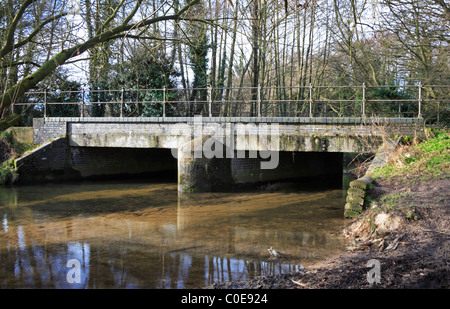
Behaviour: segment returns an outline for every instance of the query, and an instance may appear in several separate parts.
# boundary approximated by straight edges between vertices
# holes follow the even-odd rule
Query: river
[[[257,276],[299,271],[315,262],[343,251],[345,246],[341,231],[346,221],[343,216],[345,200],[344,187],[332,188],[313,187],[298,183],[285,184],[274,190],[261,189],[243,190],[231,193],[206,193],[178,194],[176,183],[171,181],[119,180],[102,180],[0,188],[0,288],[148,288],[161,289],[202,288],[217,282],[248,279]],[[272,258],[267,250],[271,247],[282,253],[283,258]]]

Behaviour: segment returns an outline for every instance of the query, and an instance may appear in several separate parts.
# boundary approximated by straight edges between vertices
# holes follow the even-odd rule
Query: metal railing
[[[433,105],[437,112],[438,123],[440,111],[449,112],[450,86],[446,85],[419,85],[388,86],[367,86],[363,84],[359,86],[315,86],[311,84],[306,86],[278,87],[265,87],[215,88],[210,86],[206,88],[142,89],[55,91],[29,91],[11,105],[14,110],[27,108],[39,116],[48,117],[62,116],[79,117],[105,116],[112,117],[140,117],[144,116],[163,117],[187,117],[198,115],[213,117],[354,117],[390,117],[421,118],[424,104],[428,106]],[[439,91],[441,99],[429,99],[429,91]]]

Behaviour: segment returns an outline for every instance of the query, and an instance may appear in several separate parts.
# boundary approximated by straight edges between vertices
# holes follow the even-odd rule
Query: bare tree
[[[14,12],[14,18],[6,26],[5,38],[2,42],[0,50],[0,58],[3,65],[7,56],[11,55],[20,47],[30,43],[38,34],[42,33],[43,29],[53,21],[66,22],[66,37],[60,39],[60,49],[55,51],[51,58],[46,61],[42,61],[36,69],[13,85],[9,85],[0,97],[0,113],[3,120],[10,112],[10,105],[26,91],[34,87],[51,74],[56,69],[70,60],[99,45],[117,39],[133,35],[139,35],[139,31],[143,28],[169,20],[180,20],[189,8],[193,7],[200,0],[193,0],[189,2],[182,8],[176,12],[172,10],[163,10],[161,5],[147,16],[144,10],[144,0],[137,0],[129,10],[127,16],[123,19],[118,13],[120,8],[127,4],[124,0],[119,1],[108,13],[107,18],[98,27],[92,37],[80,37],[78,31],[84,28],[70,29],[80,22],[75,18],[69,19],[71,11],[64,7],[61,12],[47,17],[25,37],[19,40],[18,26],[26,20],[27,13],[31,5],[39,0],[24,0]],[[78,18],[84,19],[86,15],[78,14]]]

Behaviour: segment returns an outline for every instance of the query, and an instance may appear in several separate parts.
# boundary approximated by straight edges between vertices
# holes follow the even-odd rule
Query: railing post
[[[44,93],[44,118],[47,118],[47,91],[45,88]]]
[[[120,118],[123,118],[123,113],[124,97],[124,88],[121,88],[121,98],[120,113]]]
[[[163,118],[167,117],[166,116],[166,88],[164,85],[163,90]]]
[[[212,92],[211,85],[207,85],[208,98],[206,99],[208,99],[209,111],[209,117],[212,117]]]
[[[437,115],[437,123],[439,126],[440,116],[440,101],[438,101],[437,106],[438,106]]]
[[[309,116],[310,118],[313,117],[312,108],[312,102],[313,104],[312,97],[312,90],[313,88],[312,83],[310,83],[309,88]]]
[[[422,85],[420,81],[419,80],[418,91],[418,118],[422,118],[421,112],[422,96]]]
[[[82,89],[81,98],[81,100],[80,115],[82,119],[84,116],[84,105],[85,95],[85,91],[86,90]]]
[[[257,107],[257,111],[258,117],[261,117],[261,84],[258,84],[257,98],[258,102],[257,101],[258,106]]]
[[[362,98],[362,117],[365,118],[366,116],[365,112],[366,96],[366,85],[367,84],[363,83]]]

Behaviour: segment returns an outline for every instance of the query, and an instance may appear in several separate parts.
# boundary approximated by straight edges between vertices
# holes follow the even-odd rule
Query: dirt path
[[[373,211],[367,211],[364,217],[354,221],[344,232],[346,236],[356,239],[355,251],[345,253],[309,267],[301,272],[257,278],[244,282],[231,282],[214,285],[210,288],[287,289],[307,288],[318,289],[323,288],[327,289],[394,288],[420,288],[445,289],[450,287],[449,275],[450,265],[450,252],[449,248],[450,230],[449,208],[450,202],[450,175],[442,175],[437,179],[400,179],[376,181],[371,192],[371,197],[376,205]],[[380,211],[377,207],[389,212],[397,225],[388,231],[380,228],[377,233],[372,233],[374,226],[367,223],[369,216],[373,219]],[[372,275],[369,280],[374,281],[375,265],[365,266],[370,259],[376,259],[380,264],[379,282],[368,283],[368,272]]]

